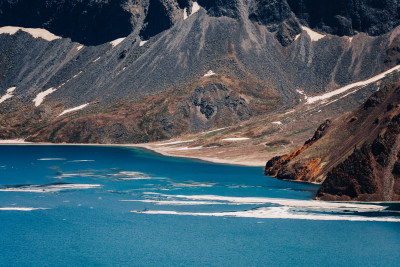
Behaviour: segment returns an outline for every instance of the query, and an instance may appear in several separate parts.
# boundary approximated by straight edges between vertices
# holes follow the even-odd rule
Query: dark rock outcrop
[[[63,0],[55,1],[33,0],[0,0],[0,26],[17,26],[31,28],[44,28],[57,35],[70,38],[74,41],[87,45],[95,45],[104,43],[130,34],[137,23],[134,12],[139,12],[139,6],[135,6],[134,1],[126,0]]]
[[[145,40],[173,26],[176,22],[181,20],[183,9],[189,11],[194,1],[188,0],[67,0],[0,0],[0,26],[17,26],[33,28],[44,28],[59,36],[67,37],[86,45],[97,45],[128,35],[134,31],[139,32]],[[400,23],[400,3],[395,0],[355,0],[349,1],[345,0],[335,1],[304,0],[300,1],[294,0],[197,0],[198,4],[207,10],[208,15],[216,17],[228,17],[240,20],[247,14],[252,21],[266,26],[270,32],[276,33],[276,37],[283,46],[287,46],[293,42],[295,36],[301,32],[300,23],[322,32],[338,35],[353,35],[357,32],[363,32],[373,35],[379,35],[390,31]]]
[[[327,0],[287,0],[291,9],[302,23],[314,29],[341,36],[346,35],[350,36],[358,32],[364,32],[370,35],[379,35],[387,32],[400,24],[400,2],[396,0],[339,0],[335,1]]]
[[[316,197],[323,200],[391,201],[400,200],[399,170],[400,162],[399,154],[400,150],[400,83],[386,87],[375,93],[362,105],[354,111],[344,115],[330,123],[329,128],[324,124],[320,126],[313,138],[306,142],[304,146],[286,155],[272,159],[266,165],[265,174],[282,179],[298,180],[313,182],[323,182],[321,187]]]

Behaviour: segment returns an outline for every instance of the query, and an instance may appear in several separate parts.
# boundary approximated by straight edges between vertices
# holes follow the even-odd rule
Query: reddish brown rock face
[[[312,182],[315,180],[321,169],[321,158],[317,158],[319,157],[308,159],[301,163],[298,162],[292,165],[291,162],[304,151],[306,150],[318,140],[322,137],[329,127],[332,121],[328,120],[318,128],[313,137],[305,142],[303,146],[297,149],[286,155],[275,157],[267,162],[265,170],[265,175],[276,177],[280,179],[291,180],[309,181]]]
[[[399,156],[398,152],[400,147],[400,115],[393,117],[388,126],[384,128],[372,144],[364,143],[361,149],[355,149],[353,153],[342,163],[335,167],[329,172],[325,181],[317,194],[317,199],[328,200],[354,200],[371,201],[375,200],[392,201],[396,201],[400,199],[399,188]]]
[[[356,110],[340,117],[332,122],[326,122],[318,128],[314,136],[301,147],[286,155],[274,158],[266,164],[265,175],[273,176],[282,179],[323,183],[315,198],[323,200],[358,201],[400,201],[400,83],[386,87],[374,94],[361,106]]]

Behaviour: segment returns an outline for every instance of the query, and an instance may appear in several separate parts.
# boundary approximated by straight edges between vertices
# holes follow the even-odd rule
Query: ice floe
[[[43,161],[63,161],[67,159],[64,158],[40,158],[36,160]]]
[[[165,211],[159,210],[131,211],[131,212],[136,213],[152,214],[173,215],[205,216],[224,217],[237,217],[248,218],[271,219],[285,219],[308,220],[333,221],[368,221],[391,222],[400,222],[400,217],[379,217],[352,215],[334,215],[328,214],[306,213],[302,213],[291,210],[289,207],[264,207],[256,209],[243,211],[229,212],[181,212],[166,210]]]
[[[330,209],[335,208],[342,208],[347,210],[352,209],[357,210],[380,211],[384,210],[387,208],[381,205],[375,204],[365,204],[346,202],[331,202],[307,200],[283,199],[277,198],[255,197],[235,197],[229,196],[207,195],[178,195],[158,194],[161,196],[171,198],[175,198],[195,200],[227,201],[226,202],[241,204],[275,204],[293,207],[303,207],[326,208]]]
[[[0,211],[26,211],[41,210],[45,210],[49,208],[41,208],[25,207],[0,207]]]
[[[335,90],[318,96],[310,97],[307,98],[307,103],[310,104],[315,103],[313,102],[324,100],[343,93],[351,89],[358,87],[364,87],[370,84],[378,81],[384,78],[388,75],[392,73],[400,70],[400,65],[398,65],[388,70],[369,79],[362,81],[350,84]]]
[[[307,28],[309,27],[302,26],[301,28],[308,34],[311,39],[312,42],[314,42],[318,41],[326,36],[326,35],[321,34],[312,30],[313,29]]]
[[[118,180],[141,180],[158,179],[165,179],[163,178],[154,178],[146,174],[141,172],[131,171],[120,171],[116,173],[111,175],[114,177]]]
[[[122,202],[134,202],[149,203],[157,205],[162,205],[181,206],[186,206],[205,205],[226,205],[226,203],[219,202],[205,201],[172,201],[154,200],[119,200]]]
[[[0,34],[7,34],[12,35],[19,31],[20,30],[30,34],[31,36],[35,38],[39,38],[43,39],[47,41],[52,41],[57,39],[61,39],[61,37],[55,35],[48,31],[44,29],[36,28],[27,28],[11,26],[0,27]]]
[[[126,37],[122,37],[124,38],[119,38],[115,40],[110,42],[110,44],[111,44],[113,48],[120,44]]]
[[[58,115],[58,117],[66,114],[72,112],[77,111],[83,109],[89,105],[89,103],[87,103],[76,107],[64,110],[63,112]]]
[[[87,162],[93,162],[96,160],[70,160],[72,161],[67,161],[72,163]]]
[[[42,92],[38,93],[36,97],[35,97],[33,101],[36,107],[40,106],[44,100],[46,96],[47,96],[52,93],[56,91],[58,89],[56,89],[52,87]]]
[[[209,195],[170,195],[147,192],[146,194],[150,196],[155,195],[157,199],[151,200],[139,200],[140,202],[151,203],[158,205],[196,205],[196,201],[200,205],[214,204],[241,205],[262,205],[271,204],[280,206],[260,207],[250,210],[227,212],[182,212],[167,210],[168,211],[157,210],[131,211],[135,213],[156,214],[181,215],[202,216],[235,217],[281,219],[321,220],[368,221],[377,221],[400,222],[400,217],[384,216],[368,216],[364,213],[379,212],[383,211],[388,208],[380,204],[366,203],[338,202],[309,201],[307,200],[282,199],[257,197],[236,197]],[[159,199],[164,197],[166,200]]]
[[[99,188],[103,186],[99,184],[74,184],[60,183],[58,184],[36,185],[28,185],[24,186],[12,187],[0,188],[0,192],[25,192],[42,193],[57,192],[67,190],[77,190],[90,189]]]
[[[16,87],[9,87],[11,88],[7,89],[6,94],[1,97],[0,99],[0,103],[1,103],[10,98],[14,96],[13,92],[15,91]]]

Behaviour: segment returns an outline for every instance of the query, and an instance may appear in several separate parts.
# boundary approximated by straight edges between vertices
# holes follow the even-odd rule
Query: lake
[[[0,266],[227,266],[382,266],[397,265],[400,261],[400,205],[396,203],[339,203],[311,201],[318,189],[318,185],[277,180],[263,175],[263,168],[225,165],[163,156],[143,150],[122,147],[88,146],[2,145],[0,149]]]

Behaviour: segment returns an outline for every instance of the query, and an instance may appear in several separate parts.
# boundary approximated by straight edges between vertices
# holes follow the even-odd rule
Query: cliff
[[[355,110],[346,114],[330,122],[326,122],[320,126],[313,138],[306,142],[304,146],[287,155],[272,159],[266,165],[265,174],[282,179],[322,183],[316,197],[321,200],[368,201],[392,201],[400,199],[400,178],[399,174],[400,154],[400,82],[386,87],[373,94],[365,103]]]

